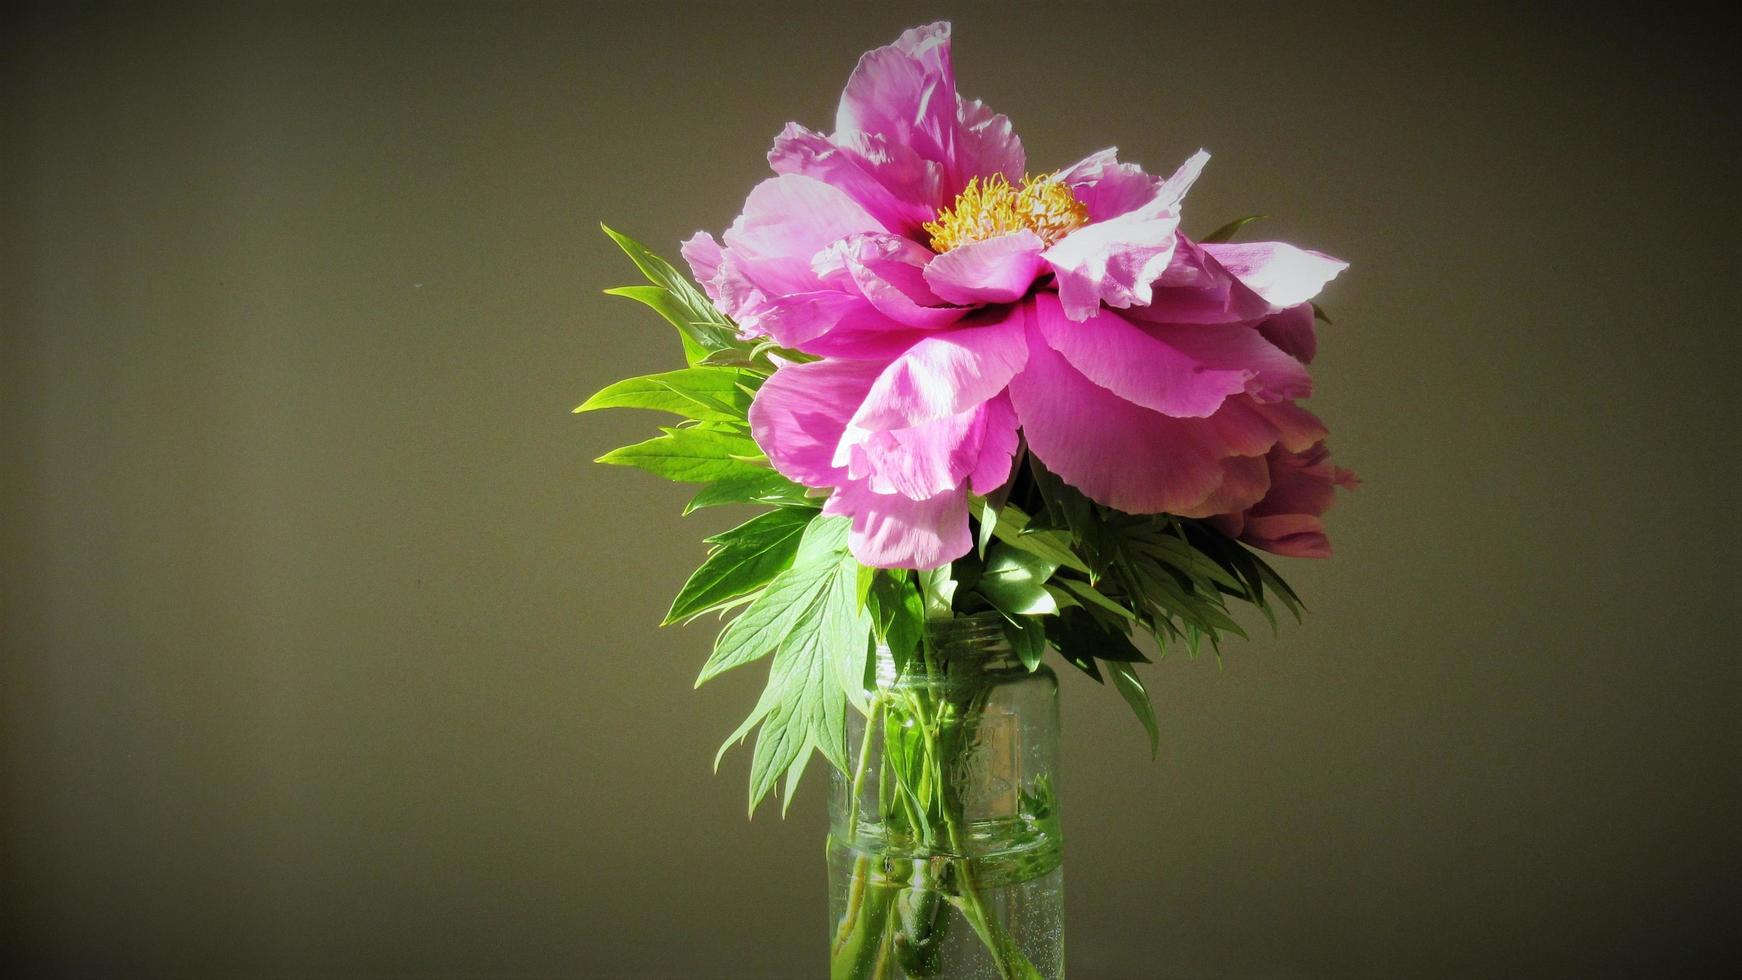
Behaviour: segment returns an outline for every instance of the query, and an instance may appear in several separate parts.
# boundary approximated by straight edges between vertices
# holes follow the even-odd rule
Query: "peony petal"
[[[965,309],[945,304],[928,285],[924,270],[933,253],[912,240],[889,234],[853,235],[829,247],[813,261],[813,269],[824,281],[858,293],[883,315],[902,325],[923,329],[934,329],[954,323],[966,313]]]
[[[1002,394],[962,413],[894,430],[864,430],[848,424],[833,463],[845,467],[849,480],[863,480],[876,493],[899,493],[920,500],[970,484],[980,493],[991,491],[1008,480],[1019,441],[1016,418],[1006,396]]]
[[[845,191],[813,178],[796,174],[786,174],[764,180],[751,191],[745,202],[742,214],[723,237],[727,248],[748,258],[773,257],[807,261],[831,243],[857,233],[885,231],[884,227]]]
[[[932,189],[925,189],[926,175],[916,156],[910,156],[910,166],[879,166],[863,154],[795,123],[788,123],[768,154],[770,166],[778,174],[799,174],[822,181],[842,190],[891,232],[912,234],[935,215],[936,177],[931,178]]]
[[[1016,415],[1007,394],[1001,394],[985,404],[982,409],[982,423],[985,429],[976,465],[969,478],[969,485],[972,492],[983,495],[990,494],[1010,480],[1020,442],[1019,428]]]
[[[836,116],[837,135],[876,134],[912,148],[925,159],[947,163],[952,160],[958,126],[956,88],[951,57],[949,24],[941,22],[907,30],[892,44],[863,54],[844,88]]]
[[[1117,161],[1117,148],[1109,148],[1093,154],[1061,172],[1060,178],[1087,210],[1091,221],[1105,221],[1134,210],[1154,200],[1160,181],[1135,164],[1122,164]]]
[[[950,202],[971,177],[1002,173],[1014,183],[1024,172],[1024,153],[1008,119],[975,100],[963,100],[957,93],[951,57],[950,25],[941,22],[906,31],[895,43],[863,54],[843,92],[832,139],[837,145],[853,148],[872,163],[884,186],[905,202],[925,200],[934,210]],[[926,199],[912,193],[924,185],[932,194]],[[915,159],[930,165],[915,167]],[[894,166],[883,172],[885,162]]]
[[[897,494],[876,494],[859,483],[839,488],[823,507],[824,514],[850,516],[849,548],[860,563],[875,568],[937,568],[967,553],[973,544],[968,527],[968,510],[963,493],[947,492],[919,502]]]
[[[1310,379],[1302,365],[1266,341],[1252,328],[1240,325],[1212,326],[1135,325],[1112,310],[1103,310],[1079,324],[1066,318],[1057,299],[1043,294],[1035,297],[1035,322],[1046,342],[1088,379],[1128,401],[1173,417],[1206,417],[1217,411],[1228,396],[1247,391],[1272,400],[1310,395]]]
[[[680,247],[680,254],[689,265],[697,282],[703,285],[711,299],[716,298],[708,284],[717,277],[723,255],[721,246],[711,233],[698,231],[689,239],[683,242]]]
[[[850,417],[857,410],[882,368],[881,362],[828,360],[783,365],[762,385],[748,410],[752,435],[778,472],[808,487],[836,486],[847,474],[832,462]]]
[[[870,305],[863,297],[831,290],[808,290],[782,295],[774,299],[763,298],[760,303],[740,310],[736,319],[747,336],[766,336],[783,346],[803,350],[817,338],[829,333],[846,318],[867,311]]]
[[[1316,355],[1315,313],[1310,303],[1304,303],[1284,310],[1265,319],[1256,326],[1260,333],[1278,347],[1305,364],[1310,363]]]
[[[1283,449],[1290,452],[1303,452],[1328,436],[1328,430],[1314,414],[1287,400],[1265,404],[1254,403],[1253,407],[1275,427],[1279,434],[1279,442]]]
[[[1326,283],[1348,267],[1348,263],[1324,254],[1279,242],[1207,244],[1199,246],[1249,288],[1255,292],[1274,308],[1278,310],[1307,302],[1317,295]]]
[[[932,219],[939,208],[949,203],[955,192],[951,177],[941,162],[924,158],[910,145],[879,133],[839,132],[829,137],[831,142],[858,160],[861,166],[897,199],[913,217],[911,226],[899,229],[891,225],[890,230],[917,235],[923,223]]]
[[[1254,515],[1246,517],[1240,536],[1241,540],[1255,547],[1287,557],[1326,558],[1331,556],[1331,547],[1321,517],[1307,514]]]
[[[1217,527],[1255,547],[1293,557],[1328,557],[1331,548],[1320,517],[1335,504],[1336,487],[1352,488],[1360,482],[1352,474],[1331,464],[1327,447],[1320,440],[1299,451],[1280,445],[1270,451],[1265,460],[1269,470],[1270,486],[1264,497],[1246,508],[1215,516],[1212,521]]]
[[[978,100],[963,100],[958,95],[957,118],[958,128],[952,175],[955,190],[959,191],[969,178],[1003,174],[1011,184],[1019,183],[1025,173],[1025,152],[1007,117],[992,110]]]
[[[1178,215],[1165,208],[1146,206],[1111,219],[1079,228],[1050,247],[1043,255],[1057,276],[1058,294],[1067,316],[1080,322],[1090,317],[1102,303],[1118,309],[1150,304],[1153,283],[1167,268],[1175,250]]]
[[[1190,508],[1176,512],[1180,517],[1207,518],[1226,513],[1245,511],[1264,498],[1271,485],[1270,469],[1265,458],[1261,456],[1234,456],[1220,460],[1222,479],[1213,492]]]
[[[1177,419],[1140,407],[1087,379],[1046,343],[1038,327],[1033,327],[1027,366],[1011,383],[1010,394],[1030,451],[1062,479],[1098,502],[1131,513],[1190,512],[1207,500],[1224,483],[1226,457],[1261,455],[1275,440],[1274,429],[1239,398],[1230,398],[1220,412],[1208,419]]]
[[[1060,178],[1086,208],[1092,221],[1102,222],[1145,207],[1155,210],[1176,209],[1211,157],[1206,151],[1199,150],[1165,181],[1144,172],[1139,165],[1118,163],[1116,148],[1108,148],[1087,157],[1060,173]]]
[[[1045,247],[1044,242],[1030,230],[1021,231],[960,246],[931,259],[924,271],[925,279],[934,293],[947,302],[963,304],[998,303],[1013,302],[1026,294],[1045,264],[1041,254]]]
[[[948,490],[959,489],[977,465],[984,434],[983,414],[979,406],[964,412],[901,429],[867,430],[848,425],[833,461],[845,467],[850,480],[863,480],[877,493],[899,493],[914,499],[925,499]]]
[[[889,319],[866,304],[863,308],[849,313],[827,332],[797,347],[805,353],[827,358],[842,358],[860,360],[875,360],[885,366],[924,339],[934,336],[933,332],[905,326]]]
[[[864,429],[894,429],[960,413],[999,394],[1023,366],[1029,350],[1023,331],[1024,313],[1020,307],[1000,321],[976,326],[965,326],[924,338],[893,361],[879,376],[852,423]]]
[[[1157,198],[1171,207],[1177,208],[1183,201],[1186,194],[1200,176],[1211,156],[1207,151],[1200,149],[1183,163],[1174,174],[1161,183],[1157,191]]]

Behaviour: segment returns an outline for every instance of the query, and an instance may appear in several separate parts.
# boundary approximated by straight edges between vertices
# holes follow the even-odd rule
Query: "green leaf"
[[[698,342],[694,335],[699,325],[691,320],[692,313],[677,297],[663,287],[651,285],[631,285],[606,289],[605,294],[632,299],[649,307],[679,329],[679,336],[686,362],[693,366],[707,363],[706,359],[717,351]]]
[[[1103,522],[1098,519],[1095,505],[1090,499],[1045,467],[1039,459],[1030,456],[1030,470],[1041,493],[1050,526],[1069,530],[1075,542],[1092,548],[1098,545],[1098,537]]]
[[[665,435],[606,453],[596,462],[636,467],[677,482],[703,483],[738,476],[767,472],[766,468],[745,459],[760,456],[760,450],[750,438],[713,429],[689,428],[664,428]]]
[[[1110,598],[1088,583],[1072,579],[1062,578],[1057,580],[1062,586],[1083,600],[1125,619],[1135,621],[1137,614],[1120,603]]]
[[[1147,732],[1151,749],[1152,759],[1157,755],[1159,747],[1159,732],[1153,705],[1146,690],[1132,665],[1124,662],[1112,661],[1106,664],[1115,688],[1124,698]]]
[[[1148,658],[1133,644],[1128,633],[1105,625],[1087,612],[1066,611],[1059,618],[1046,620],[1048,639],[1056,649],[1069,658],[1093,659],[1123,662],[1148,662]]]
[[[1234,220],[1199,239],[1200,243],[1212,244],[1230,242],[1237,233],[1250,223],[1267,218],[1267,215],[1250,215]]]
[[[1069,532],[1031,528],[1031,518],[1014,505],[1006,504],[1001,510],[993,533],[999,541],[1086,574],[1090,573],[1090,568],[1071,548]]]
[[[1004,631],[1014,651],[1027,669],[1031,672],[1037,669],[1044,655],[1046,647],[1046,635],[1043,627],[1030,618],[1023,617],[1018,619],[1007,619],[1004,623]]]
[[[651,283],[653,287],[621,287],[606,292],[635,299],[655,309],[678,329],[685,342],[686,356],[693,365],[709,352],[741,346],[734,326],[673,266],[653,253],[640,243],[602,224],[601,228],[625,253]]]
[[[926,618],[949,618],[953,612],[953,602],[957,587],[957,583],[953,577],[951,567],[947,565],[932,569],[920,570],[917,574],[919,591],[922,597]]]
[[[1332,320],[1321,306],[1313,301],[1312,306],[1315,319],[1319,320],[1329,325],[1333,324]]]
[[[871,587],[878,613],[877,631],[888,648],[897,671],[904,671],[923,636],[926,618],[925,603],[913,578],[904,570],[880,570]]]
[[[772,470],[754,467],[749,471],[737,472],[709,483],[686,504],[683,513],[687,515],[703,508],[736,503],[768,503],[801,509],[815,510],[817,505],[806,498],[804,488]]]
[[[1244,597],[1246,587],[1195,546],[1168,532],[1157,530],[1153,533],[1140,536],[1134,543],[1135,550],[1149,555],[1183,573],[1206,592],[1214,592],[1217,585]]]
[[[690,618],[721,606],[762,587],[791,565],[803,532],[817,512],[792,508],[777,508],[707,540],[716,546],[708,558],[686,582],[666,615],[663,625]]]
[[[680,370],[623,380],[607,386],[572,411],[579,413],[608,408],[636,408],[669,412],[693,419],[711,421],[744,421],[753,395],[744,386],[754,378],[746,372],[727,368],[687,368]]]
[[[975,588],[995,607],[1010,616],[1056,614],[1059,606],[1043,586],[1058,567],[1058,563],[1032,553],[1002,544],[990,552],[984,572]]]
[[[997,526],[1000,507],[989,499],[981,501],[978,513],[977,553],[983,558]]]
[[[820,618],[820,606],[835,576],[840,572],[840,555],[827,547],[840,531],[841,549],[844,554],[844,519],[812,519],[804,531],[790,566],[773,578],[753,602],[724,628],[696,683],[697,688],[721,673],[757,659],[773,651],[804,623]]]
[[[856,600],[858,566],[845,547],[849,523],[843,518],[817,518],[805,529],[790,568],[780,573],[722,633],[697,685],[724,671],[773,653],[767,684],[754,710],[721,747],[716,759],[760,724],[750,775],[751,812],[784,775],[788,789],[795,789],[811,747],[839,768],[847,765],[843,733],[847,699],[863,697],[860,686],[872,623]]]
[[[1301,615],[1305,608],[1304,603],[1292,588],[1275,570],[1260,558],[1248,551],[1247,553],[1257,568],[1263,582],[1267,584],[1289,610],[1297,622],[1301,620]]]
[[[1135,562],[1135,568],[1146,599],[1164,612],[1175,615],[1204,632],[1213,643],[1217,642],[1216,630],[1220,629],[1244,637],[1244,630],[1211,601],[1185,591],[1171,573],[1158,563],[1150,560]]]

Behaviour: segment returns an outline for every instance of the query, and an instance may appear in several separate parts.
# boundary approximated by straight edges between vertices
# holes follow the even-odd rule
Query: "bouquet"
[[[696,284],[638,242],[605,228],[648,281],[607,291],[648,305],[678,329],[686,366],[609,385],[575,410],[641,407],[678,417],[657,436],[599,457],[699,487],[684,512],[734,503],[761,508],[750,520],[707,539],[708,556],[677,594],[665,622],[727,618],[697,682],[768,659],[768,681],[760,699],[720,752],[755,733],[748,792],[751,811],[778,786],[789,803],[814,749],[833,767],[844,859],[838,869],[830,959],[835,976],[947,976],[940,952],[952,919],[1000,977],[1057,974],[995,901],[971,845],[976,805],[959,783],[989,739],[994,684],[963,694],[947,637],[969,627],[1027,672],[1043,672],[1047,652],[1120,693],[1156,746],[1159,727],[1138,667],[1149,659],[1134,637],[1196,653],[1244,631],[1230,613],[1236,603],[1299,616],[1301,600],[1259,552],[1310,558],[1330,553],[1321,515],[1355,478],[1329,461],[1324,424],[1298,403],[1311,394],[1319,293],[1347,264],[1283,242],[1235,242],[1255,218],[1240,218],[1196,239],[1182,231],[1183,203],[1209,158],[1202,150],[1162,179],[1104,149],[1059,170],[1032,170],[1008,118],[956,93],[948,23],[915,28],[862,57],[844,89],[832,134],[788,123],[768,154],[774,175],[751,189],[741,214],[721,236],[698,232],[680,249]],[[1032,834],[1057,833],[1051,774],[1030,774],[1010,796],[1012,814]]]

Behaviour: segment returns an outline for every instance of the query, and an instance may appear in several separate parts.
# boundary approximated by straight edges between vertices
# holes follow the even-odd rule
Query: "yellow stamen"
[[[984,178],[972,178],[950,207],[939,212],[935,220],[923,226],[930,235],[932,249],[940,254],[960,246],[1023,230],[1032,231],[1049,245],[1087,222],[1087,210],[1055,173],[1035,178],[1024,176],[1020,188],[1012,187],[1001,173]]]

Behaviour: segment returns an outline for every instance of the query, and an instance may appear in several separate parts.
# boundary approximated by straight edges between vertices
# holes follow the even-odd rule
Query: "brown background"
[[[751,673],[691,692],[710,632],[653,627],[723,513],[678,520],[683,490],[587,460],[649,431],[650,417],[570,417],[567,409],[608,380],[676,363],[664,324],[599,290],[631,275],[593,224],[603,218],[669,252],[691,230],[729,222],[784,120],[826,128],[856,54],[940,13],[955,17],[962,88],[1012,116],[1038,169],[1108,146],[1163,172],[1201,145],[1217,154],[1187,210],[1192,231],[1263,210],[1270,233],[1353,260],[1330,291],[1315,403],[1366,486],[1334,512],[1335,560],[1286,566],[1315,610],[1304,626],[1229,648],[1224,665],[1173,657],[1147,670],[1165,727],[1159,762],[1116,697],[1065,676],[1071,960],[1075,977],[1631,976],[1689,973],[1735,953],[1742,686],[1736,654],[1736,92],[1715,27],[1652,10],[1629,22],[1585,7],[1553,10],[1084,5],[592,8],[353,5],[14,9],[2,24],[0,605],[0,881],[4,955],[31,975],[584,976],[811,977],[822,970],[821,780],[813,773],[791,815],[743,820],[743,755],[710,776],[707,760],[761,683]]]

